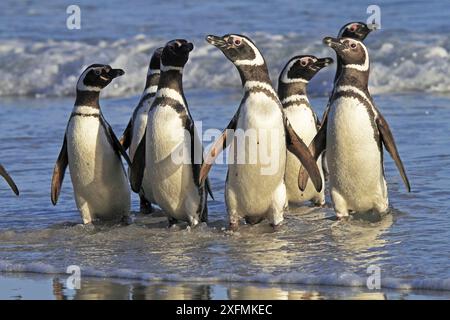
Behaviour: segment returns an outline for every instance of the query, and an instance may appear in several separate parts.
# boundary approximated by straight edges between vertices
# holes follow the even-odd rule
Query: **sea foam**
[[[154,49],[164,44],[166,40],[152,38],[137,34],[134,38],[120,39],[113,42],[54,41],[4,40],[0,41],[0,96],[71,96],[75,94],[75,85],[78,77],[84,68],[93,63],[105,63],[125,70],[127,74],[115,80],[104,92],[104,97],[114,97],[135,95],[140,93],[143,87],[149,58]],[[443,35],[431,35],[411,34],[401,36],[378,31],[370,35],[366,41],[371,57],[371,69],[370,88],[373,94],[386,93],[422,92],[450,93],[450,47],[449,40]],[[226,59],[221,52],[201,39],[193,39],[195,46],[185,70],[185,87],[217,89],[241,86],[237,71]],[[320,39],[312,39],[296,34],[280,35],[276,34],[256,33],[251,35],[266,58],[273,82],[277,80],[278,74],[290,57],[299,54],[312,54],[320,56],[335,56],[334,52],[322,44]],[[334,75],[334,67],[330,67],[318,74],[311,84],[310,91],[312,95],[325,95],[329,93]]]
[[[325,275],[312,275],[293,271],[278,275],[263,273],[251,276],[245,276],[234,274],[221,273],[216,276],[196,277],[173,274],[161,275],[135,271],[131,269],[105,270],[101,270],[92,268],[81,268],[81,276],[99,278],[119,279],[170,282],[211,283],[235,283],[286,284],[325,286],[356,287],[367,287],[367,278],[353,273],[333,273]],[[381,277],[381,289],[408,290],[423,290],[450,291],[450,279],[404,279],[389,277]],[[66,270],[43,263],[17,264],[2,260],[0,260],[0,273],[25,273],[48,274],[67,274]]]

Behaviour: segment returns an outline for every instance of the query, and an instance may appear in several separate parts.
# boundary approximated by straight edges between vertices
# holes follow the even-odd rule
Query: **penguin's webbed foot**
[[[313,206],[319,208],[326,208],[326,203],[324,202],[313,202]]]
[[[229,230],[235,232],[237,231],[239,227],[239,223],[237,222],[230,222],[229,226]]]
[[[336,213],[337,222],[338,221],[345,221],[349,219],[349,215],[348,213],[346,214],[342,214]]]
[[[120,221],[120,225],[127,226],[132,224],[133,222],[133,220],[131,216],[127,215],[126,215],[122,217]]]
[[[276,225],[272,223],[270,225],[272,228],[273,232],[275,232],[280,231],[280,230],[282,226],[282,224],[280,223]]]
[[[143,197],[141,195],[140,200],[140,213],[143,214],[149,214],[153,213],[154,209],[153,210],[152,204]]]
[[[177,222],[178,222],[175,218],[169,217],[168,220],[168,227],[169,229],[175,226],[176,226]]]

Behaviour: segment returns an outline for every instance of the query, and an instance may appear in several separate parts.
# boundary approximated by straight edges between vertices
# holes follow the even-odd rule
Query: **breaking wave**
[[[94,62],[110,64],[115,67],[123,68],[126,72],[125,76],[117,79],[105,91],[104,96],[113,97],[134,95],[139,93],[143,87],[148,60],[153,50],[163,44],[166,40],[160,40],[141,35],[132,38],[109,41],[90,42],[76,41],[45,41],[1,40],[0,45],[0,96],[74,96],[77,78],[84,68]],[[369,37],[367,44],[371,54],[372,68],[370,83],[372,92],[376,94],[383,93],[424,92],[450,93],[450,40],[444,35],[417,34],[397,35],[381,32]],[[240,83],[237,72],[216,48],[209,45],[202,39],[194,40],[195,47],[185,71],[185,88],[202,88],[217,89],[229,87],[239,87]],[[334,56],[333,52],[324,46],[319,39],[312,40],[297,34],[279,35],[256,33],[251,36],[262,50],[267,60],[273,81],[277,79],[278,73],[290,57],[296,54],[309,53],[321,56]],[[328,68],[328,70],[320,72],[312,82],[310,90],[312,95],[323,95],[329,92],[335,68]]]

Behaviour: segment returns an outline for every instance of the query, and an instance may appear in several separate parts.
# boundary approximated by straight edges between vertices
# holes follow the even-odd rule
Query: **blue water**
[[[336,34],[341,25],[351,20],[366,20],[367,2],[344,1],[339,6],[321,1],[301,1],[243,2],[231,0],[226,2],[196,1],[190,4],[182,1],[149,2],[99,1],[80,1],[82,30],[66,30],[65,25],[67,1],[56,4],[50,1],[1,1],[0,6],[0,123],[1,149],[0,162],[8,169],[20,188],[20,198],[15,197],[4,182],[0,180],[0,271],[62,273],[69,264],[81,265],[84,274],[145,280],[208,281],[255,281],[265,283],[364,285],[368,265],[381,267],[383,286],[390,288],[414,288],[450,290],[450,203],[448,195],[450,188],[450,152],[448,135],[450,131],[450,76],[449,5],[441,1],[380,1],[382,29],[368,36],[367,43],[372,61],[370,87],[377,105],[391,125],[412,185],[412,192],[407,194],[391,159],[386,155],[386,170],[393,213],[377,221],[355,219],[347,222],[335,222],[329,200],[326,208],[296,208],[287,213],[284,228],[273,234],[266,223],[253,227],[243,226],[239,233],[231,234],[223,230],[227,223],[223,195],[226,166],[214,166],[211,175],[216,201],[210,201],[210,223],[193,230],[166,230],[166,222],[161,213],[151,216],[135,215],[135,223],[125,227],[86,228],[78,225],[81,221],[74,202],[70,180],[67,174],[58,206],[53,207],[50,202],[50,178],[74,99],[74,88],[78,76],[85,66],[95,62],[106,63],[125,69],[126,75],[120,78],[102,94],[101,103],[104,114],[118,136],[124,130],[144,83],[147,63],[152,50],[173,38],[184,37],[194,42],[195,48],[185,71],[186,96],[195,120],[202,120],[204,128],[223,128],[236,110],[242,94],[237,73],[223,55],[203,40],[206,34],[244,33],[252,37],[266,58],[273,81],[290,57],[299,53],[334,55],[320,43],[324,36]],[[330,90],[334,68],[319,73],[310,85],[311,103],[321,115]],[[138,211],[138,199],[133,196],[133,210]]]

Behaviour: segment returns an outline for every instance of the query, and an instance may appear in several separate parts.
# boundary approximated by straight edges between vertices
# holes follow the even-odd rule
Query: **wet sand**
[[[219,283],[160,282],[151,282],[117,279],[109,279],[88,277],[81,280],[80,289],[68,289],[66,283],[68,275],[45,275],[25,273],[21,274],[4,273],[0,274],[0,299],[15,300],[27,300],[31,299],[48,300],[90,300],[94,299],[133,300],[189,300],[193,299],[200,300],[284,300],[320,300],[324,299],[387,300],[434,299],[450,299],[450,292],[426,290],[371,290],[360,287],[279,285],[259,284]]]

